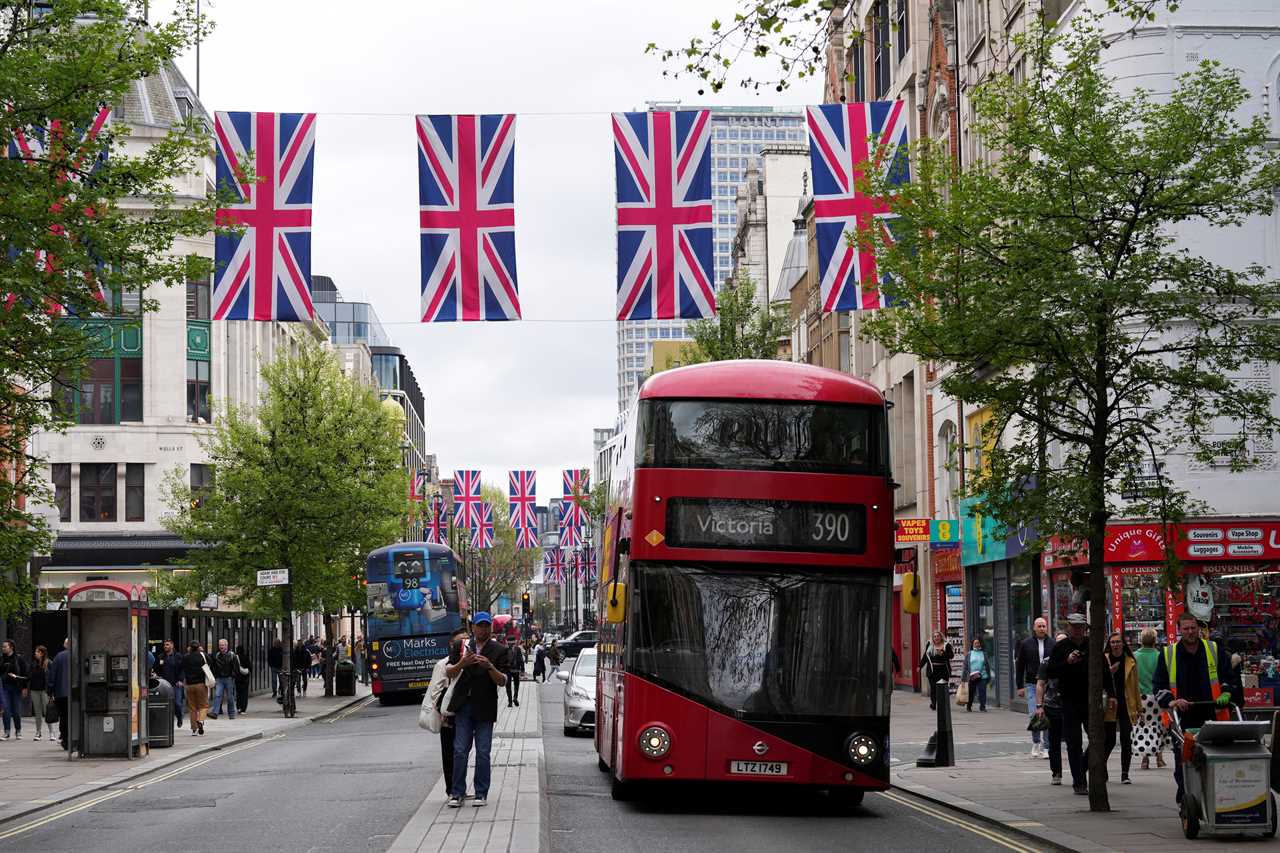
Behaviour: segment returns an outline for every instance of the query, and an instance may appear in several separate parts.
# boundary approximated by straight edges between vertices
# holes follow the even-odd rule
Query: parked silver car
[[[564,710],[563,726],[565,735],[571,735],[581,730],[594,728],[596,716],[596,681],[597,651],[593,646],[582,650],[573,662],[571,670],[559,670],[555,675],[565,683],[563,706]]]

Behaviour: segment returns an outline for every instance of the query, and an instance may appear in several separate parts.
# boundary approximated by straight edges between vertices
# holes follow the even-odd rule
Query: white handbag
[[[447,658],[438,662],[433,671],[431,685],[424,696],[418,715],[418,724],[420,728],[435,733],[439,733],[443,723],[441,697],[449,685],[445,670]]]

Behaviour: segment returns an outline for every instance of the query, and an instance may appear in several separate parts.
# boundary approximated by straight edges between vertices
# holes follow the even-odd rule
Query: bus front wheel
[[[597,760],[597,768],[602,772],[609,772],[610,767],[598,753]]]
[[[632,785],[620,780],[615,776],[611,778],[611,796],[613,800],[623,802],[630,799],[633,791]]]
[[[829,800],[834,810],[842,813],[857,809],[864,801],[865,791],[861,789],[843,788],[829,789]]]

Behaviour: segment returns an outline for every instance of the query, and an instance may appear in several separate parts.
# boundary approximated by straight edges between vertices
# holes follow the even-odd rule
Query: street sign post
[[[289,571],[286,569],[274,569],[272,570],[259,570],[257,573],[257,586],[282,586],[289,583]]]

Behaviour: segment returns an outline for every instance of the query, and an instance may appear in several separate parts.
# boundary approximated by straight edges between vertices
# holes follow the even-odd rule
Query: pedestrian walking
[[[1161,652],[1156,648],[1157,634],[1153,628],[1145,628],[1140,635],[1140,647],[1134,651],[1138,674],[1140,697],[1142,705],[1140,718],[1133,732],[1134,749],[1141,758],[1141,770],[1150,770],[1150,756],[1155,755],[1158,769],[1166,767],[1162,752],[1168,735],[1160,717],[1160,711],[1153,689],[1153,678]]]
[[[918,666],[924,670],[926,684],[928,685],[931,710],[936,710],[936,684],[949,682],[951,675],[951,661],[954,656],[954,651],[951,645],[946,642],[944,634],[940,631],[934,631],[929,645],[922,656]]]
[[[202,651],[199,643],[192,641],[188,645],[186,654],[183,659],[183,677],[187,715],[192,736],[205,735],[204,721],[209,708],[209,692],[212,686],[209,676],[210,670],[208,656]]]
[[[1063,738],[1067,747],[1068,761],[1072,777],[1073,792],[1078,795],[1088,795],[1088,788],[1083,747],[1083,739],[1089,721],[1087,619],[1082,613],[1072,613],[1067,618],[1067,638],[1055,644],[1046,668],[1047,675],[1058,680],[1063,716]],[[1115,688],[1109,679],[1103,678],[1103,688],[1109,697]]]
[[[185,685],[183,671],[183,657],[177,650],[173,640],[165,640],[160,654],[153,669],[156,674],[168,682],[172,688],[173,694],[175,721],[178,728],[182,727],[185,702]]]
[[[506,669],[507,680],[506,685],[506,691],[508,707],[519,706],[519,688],[525,665],[525,656],[518,642],[510,645],[508,649],[508,665]]]
[[[472,616],[474,638],[458,663],[448,667],[449,678],[459,677],[448,707],[453,714],[456,728],[455,737],[453,787],[455,795],[449,798],[448,806],[458,808],[462,801],[456,794],[465,790],[468,759],[474,742],[476,757],[473,807],[487,806],[487,796],[490,785],[492,733],[497,714],[497,689],[506,684],[507,649],[492,638],[492,619],[489,613],[481,611]]]
[[[1051,653],[1056,641],[1048,635],[1048,621],[1041,617],[1034,620],[1032,635],[1024,639],[1019,645],[1015,659],[1015,683],[1018,695],[1026,697],[1029,718],[1039,717],[1037,678],[1041,664]],[[1032,742],[1030,758],[1045,758],[1042,731],[1034,727],[1031,732]]]
[[[1199,727],[1211,719],[1230,719],[1228,705],[1244,696],[1241,685],[1231,679],[1230,659],[1225,647],[1211,640],[1202,640],[1200,624],[1190,612],[1185,611],[1179,616],[1178,625],[1181,638],[1177,643],[1166,646],[1159,658],[1153,678],[1153,687],[1159,708],[1177,710],[1183,731]],[[1184,793],[1181,750],[1173,748],[1176,803],[1181,804]],[[1192,703],[1213,703],[1214,708]]]
[[[70,681],[69,638],[65,638],[63,647],[55,656],[49,668],[49,682],[54,701],[59,717],[59,744],[63,750],[67,750],[69,746],[68,698],[70,693]]]
[[[35,741],[43,740],[43,730],[45,726],[45,716],[48,705],[48,676],[49,660],[46,646],[40,645],[35,648],[32,659],[28,667],[28,680],[27,685],[32,704],[35,727]],[[52,741],[52,728],[50,727],[49,736]]]
[[[975,636],[972,641],[970,649],[966,657],[964,669],[962,676],[967,682],[969,686],[968,700],[966,704],[966,711],[972,712],[972,706],[975,698],[979,701],[980,711],[986,713],[987,691],[987,685],[991,679],[991,671],[988,658],[980,637]]]
[[[240,645],[235,648],[238,665],[238,671],[235,676],[235,704],[237,713],[246,713],[250,689],[250,678],[252,669],[244,647]]]
[[[458,677],[449,677],[448,668],[457,665],[462,658],[467,633],[465,628],[458,627],[451,636],[448,649],[448,656],[439,660],[434,666],[428,695],[442,718],[439,735],[443,778],[447,797],[454,798],[453,777],[456,727],[453,714],[448,708],[452,695],[452,687],[458,682]],[[457,799],[465,799],[465,788],[457,791]]]
[[[15,739],[21,739],[21,729],[23,705],[22,700],[28,693],[28,669],[25,659],[17,654],[15,646],[11,640],[4,640],[0,645],[0,690],[3,694],[4,703],[3,716],[3,740],[9,740],[11,723]]]
[[[311,655],[304,642],[300,640],[295,644],[291,661],[295,682],[295,693],[300,692],[305,699],[307,691],[308,679],[308,671],[311,665]]]
[[[558,644],[558,640],[553,640],[550,647],[547,652],[547,659],[549,666],[548,677],[554,677],[557,673],[563,658],[563,653]]]
[[[222,712],[225,699],[228,718],[236,719],[236,680],[240,667],[239,660],[235,653],[230,650],[228,641],[224,638],[218,640],[218,651],[214,656],[210,665],[215,678],[215,690],[211,708],[207,717],[216,720]]]
[[[1040,700],[1038,713],[1044,716],[1048,721],[1046,754],[1050,763],[1051,785],[1062,785],[1062,760],[1063,724],[1062,705],[1057,678],[1050,678],[1047,673],[1048,655],[1039,666],[1037,677],[1037,694]],[[1055,636],[1055,645],[1067,638],[1067,634],[1061,632]]]
[[[284,652],[282,640],[276,637],[268,650],[267,657],[273,700],[283,693],[280,682],[281,672],[284,666]]]
[[[546,650],[540,639],[534,648],[534,661],[532,677],[532,681],[537,682],[540,675],[544,684],[546,680]]]
[[[367,649],[363,636],[357,635],[354,645],[354,660],[357,672],[362,684],[368,684],[370,679],[366,659]]]
[[[1139,718],[1141,705],[1136,660],[1119,631],[1109,635],[1106,656],[1107,668],[1103,677],[1112,680],[1114,699],[1109,700],[1106,718],[1106,729],[1105,752],[1108,761],[1118,739],[1121,747],[1121,784],[1131,784],[1130,773],[1132,754],[1132,731],[1134,721]]]

